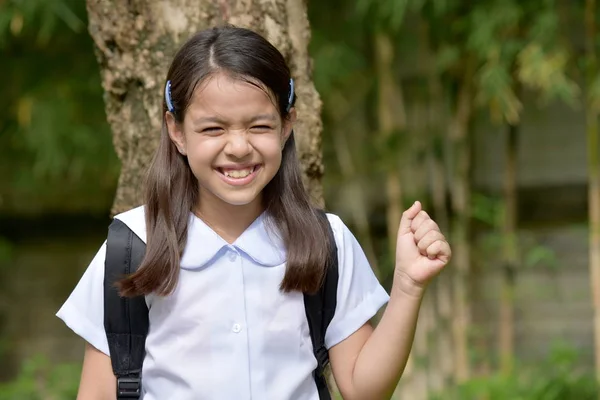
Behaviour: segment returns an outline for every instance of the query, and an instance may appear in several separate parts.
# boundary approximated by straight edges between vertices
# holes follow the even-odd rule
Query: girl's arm
[[[77,400],[116,400],[116,379],[113,373],[110,358],[106,355],[88,343],[86,343],[81,379],[78,393]]]
[[[344,400],[361,399],[370,399],[374,400],[391,398],[408,360],[414,336],[421,298],[402,293],[392,293],[387,307],[380,322],[374,331],[370,324],[366,324],[345,340],[330,349],[329,353],[334,377]]]
[[[421,208],[420,203],[416,203],[404,213],[399,228],[394,282],[387,307],[376,329],[367,324],[343,341],[331,348],[329,352],[334,377],[342,395],[345,400],[362,399],[376,400],[390,398],[404,370],[411,349],[421,302],[427,283],[440,272],[450,259],[450,247],[434,222]]]

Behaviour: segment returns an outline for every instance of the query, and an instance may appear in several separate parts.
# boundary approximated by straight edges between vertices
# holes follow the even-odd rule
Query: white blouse
[[[316,367],[302,293],[283,293],[278,289],[285,272],[285,250],[281,240],[267,229],[264,215],[259,217],[231,246],[200,219],[191,214],[187,245],[182,257],[179,282],[174,292],[166,297],[146,295],[150,324],[143,367],[143,400],[198,400],[202,399],[235,400],[319,400],[312,372]],[[326,333],[325,342],[328,349],[341,342],[368,321],[390,298],[375,277],[358,242],[338,216],[328,214],[338,248],[339,276],[336,313]],[[76,287],[57,314],[73,331],[96,348],[108,355],[109,351],[103,323],[103,280],[106,242],[101,247]],[[146,240],[144,208],[138,207],[115,217],[128,225],[142,240]]]

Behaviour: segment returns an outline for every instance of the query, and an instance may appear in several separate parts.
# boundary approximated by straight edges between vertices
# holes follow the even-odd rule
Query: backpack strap
[[[145,254],[145,243],[129,229],[128,225],[115,218],[109,228],[106,254],[104,284],[104,325],[108,342],[112,367],[117,380],[117,400],[140,399],[142,383],[141,373],[145,352],[145,341],[149,326],[148,311],[144,296],[126,298],[119,296],[115,283],[123,277],[136,271]],[[328,234],[331,245],[326,275],[323,284],[317,293],[310,294],[304,293],[304,303],[315,357],[318,365],[313,372],[320,400],[331,400],[324,371],[329,362],[328,350],[325,346],[325,333],[335,313],[337,298],[338,277],[339,279],[337,249],[333,232],[324,211],[318,211],[328,227]]]
[[[320,400],[330,400],[331,398],[324,372],[325,368],[329,363],[329,356],[328,351],[325,345],[325,333],[335,313],[337,299],[338,273],[338,265],[337,248],[333,232],[324,211],[319,211],[320,218],[323,218],[328,228],[329,240],[331,244],[327,270],[324,282],[319,291],[313,294],[304,294],[305,309],[306,313],[315,357],[317,361],[317,368],[312,372],[317,386]]]
[[[129,229],[128,225],[115,218],[109,227],[107,242],[104,281],[104,325],[107,337],[113,371],[117,379],[117,400],[132,399],[139,399],[141,392],[141,374],[143,361],[145,354],[145,341],[149,326],[148,311],[144,296],[125,298],[120,296],[114,284],[126,275],[134,273],[145,255],[145,243]]]

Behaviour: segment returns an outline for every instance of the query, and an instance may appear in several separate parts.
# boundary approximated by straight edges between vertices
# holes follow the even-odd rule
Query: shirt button
[[[233,251],[229,253],[229,260],[233,262],[234,261],[236,260],[237,256],[237,254]]]
[[[232,328],[232,331],[235,333],[239,333],[241,330],[241,325],[239,324],[234,324]]]

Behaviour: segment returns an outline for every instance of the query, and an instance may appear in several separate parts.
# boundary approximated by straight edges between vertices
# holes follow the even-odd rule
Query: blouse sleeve
[[[325,339],[325,344],[328,349],[339,343],[351,335],[372,318],[382,306],[388,302],[389,296],[376,277],[362,249],[354,236],[339,217],[328,213],[328,218],[333,230],[338,250],[338,261],[339,277],[337,293],[337,301],[335,314],[326,332]]]
[[[65,322],[67,326],[86,341],[104,354],[109,355],[109,349],[104,327],[104,307],[103,303],[104,297],[103,290],[104,270],[104,266],[106,247],[106,242],[100,248],[75,288],[56,315]]]

